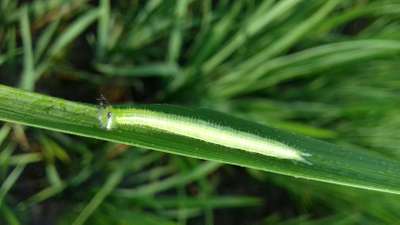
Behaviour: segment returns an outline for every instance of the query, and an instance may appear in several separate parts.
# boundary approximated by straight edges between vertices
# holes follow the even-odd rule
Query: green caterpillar
[[[189,117],[141,108],[114,108],[109,105],[102,105],[98,117],[101,127],[108,130],[112,130],[121,127],[133,128],[140,126],[146,127],[157,130],[161,132],[166,132],[207,142],[226,147],[278,158],[292,160],[312,164],[303,157],[308,157],[312,155],[300,151],[283,143],[263,137],[253,133],[241,131],[228,126],[220,125],[202,119]]]

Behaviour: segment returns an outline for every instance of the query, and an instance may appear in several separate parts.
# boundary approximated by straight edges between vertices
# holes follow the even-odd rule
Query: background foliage
[[[400,68],[400,2],[396,0],[305,0],[181,1],[118,1],[52,0],[17,1],[1,0],[0,5],[0,83],[77,101],[94,103],[101,92],[111,102],[170,103],[211,108],[290,131],[398,159],[400,138],[400,81],[398,72]],[[0,224],[138,224],[238,224],[396,224],[400,217],[397,196],[307,181],[156,152],[4,123],[0,131],[0,179]]]

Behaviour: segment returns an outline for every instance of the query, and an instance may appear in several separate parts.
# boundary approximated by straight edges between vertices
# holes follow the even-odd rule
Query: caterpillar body
[[[277,158],[297,161],[309,164],[312,164],[304,158],[312,155],[300,151],[283,143],[252,133],[241,130],[235,129],[225,124],[222,125],[210,122],[204,119],[197,118],[154,110],[139,107],[126,109],[124,108],[114,108],[110,105],[104,105],[102,104],[99,111],[98,119],[101,127],[107,130],[112,130],[121,127],[129,127],[136,128],[141,126],[157,130],[161,132],[166,132],[181,136],[187,137],[222,146],[226,147]]]

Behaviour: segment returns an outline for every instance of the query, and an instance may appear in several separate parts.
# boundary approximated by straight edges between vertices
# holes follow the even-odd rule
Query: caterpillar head
[[[101,98],[99,100],[100,104],[99,105],[98,119],[100,127],[107,130],[111,130],[113,128],[114,124],[114,116],[112,111],[112,107],[106,100],[102,95]]]

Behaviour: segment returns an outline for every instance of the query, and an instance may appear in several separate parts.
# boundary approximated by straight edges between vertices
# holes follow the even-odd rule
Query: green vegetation
[[[0,119],[12,123],[2,123],[0,130],[0,224],[175,224],[396,224],[400,219],[397,195],[331,184],[335,183],[395,193],[400,191],[399,167],[400,121],[400,63],[400,2],[396,0],[370,0],[366,1],[322,0],[165,1],[53,0],[16,1],[2,0],[0,4],[0,82],[6,86],[0,85]],[[316,157],[310,165],[276,160],[244,153],[237,154],[225,149],[182,138],[139,131],[133,132],[100,130],[97,119],[96,99],[102,94],[113,104],[149,103],[166,103],[185,106],[191,109],[207,108],[295,133]],[[240,127],[252,124],[228,117],[223,121]],[[331,182],[323,183],[265,172],[260,170]],[[282,132],[281,138],[291,141],[292,134]],[[202,110],[193,110],[195,114],[210,116]],[[309,139],[305,136],[321,139],[334,145]],[[241,165],[245,168],[214,162]]]

